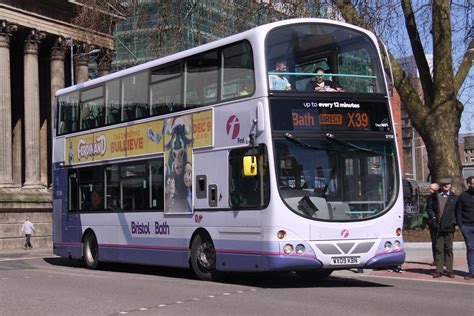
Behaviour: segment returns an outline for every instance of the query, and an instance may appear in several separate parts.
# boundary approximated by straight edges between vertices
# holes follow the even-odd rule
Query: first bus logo
[[[227,135],[231,136],[232,140],[236,139],[238,137],[240,130],[240,122],[238,117],[234,115],[231,115],[228,119],[226,125],[226,131]]]

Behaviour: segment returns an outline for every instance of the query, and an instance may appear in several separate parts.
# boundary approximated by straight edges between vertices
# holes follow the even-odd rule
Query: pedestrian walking
[[[428,223],[431,241],[431,245],[432,251],[433,261],[431,264],[432,266],[436,266],[436,235],[437,231],[436,224],[436,219],[432,217],[428,213]],[[428,205],[433,202],[432,200],[437,198],[437,193],[439,189],[439,185],[436,183],[431,183],[429,187],[429,190],[430,194],[427,198],[427,202],[426,205]]]
[[[456,218],[457,224],[460,228],[462,232],[466,246],[468,270],[468,273],[465,277],[466,280],[474,279],[474,176],[471,176],[466,179],[468,187],[468,189],[459,196],[458,201],[456,207]]]
[[[36,232],[35,228],[33,224],[30,220],[29,217],[26,217],[25,221],[23,222],[21,230],[25,235],[25,240],[24,249],[33,248],[31,242],[31,236],[33,232]]]
[[[455,277],[453,270],[453,246],[455,226],[456,223],[455,212],[457,197],[451,190],[451,179],[440,179],[441,188],[436,195],[436,198],[432,199],[427,207],[427,211],[432,219],[434,220],[433,227],[436,231],[436,250],[435,255],[436,267],[436,271],[433,275],[433,278],[439,278],[443,275],[442,273],[445,265],[447,270],[447,275],[450,279]]]

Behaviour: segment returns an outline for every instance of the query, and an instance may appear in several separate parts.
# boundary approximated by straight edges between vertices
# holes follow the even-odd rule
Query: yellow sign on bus
[[[96,161],[146,155],[160,153],[164,152],[163,144],[166,132],[163,127],[165,121],[161,120],[157,120],[149,122],[105,130],[98,132],[80,135],[66,138],[65,155],[65,162],[67,165],[78,164]],[[190,136],[193,140],[192,148],[212,146],[212,110],[207,110],[189,115],[176,117],[173,119],[184,118],[188,118],[192,120],[192,130]]]

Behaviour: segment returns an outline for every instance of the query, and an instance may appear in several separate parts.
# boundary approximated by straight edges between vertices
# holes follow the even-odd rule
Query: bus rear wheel
[[[97,240],[94,234],[89,232],[89,233],[85,236],[83,246],[83,258],[85,267],[89,269],[97,269],[97,268],[99,264],[99,259],[98,261],[99,256],[98,245]]]
[[[216,255],[214,246],[212,241],[210,237],[203,236],[199,234],[194,237],[191,246],[191,251],[190,260],[191,266],[193,271],[199,279],[207,281],[211,281],[216,279],[217,274],[215,270],[216,266]]]

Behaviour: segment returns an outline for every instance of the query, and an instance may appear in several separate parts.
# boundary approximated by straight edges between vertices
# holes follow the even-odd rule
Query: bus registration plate
[[[332,265],[344,265],[359,264],[360,262],[360,257],[348,256],[344,257],[331,257]]]

